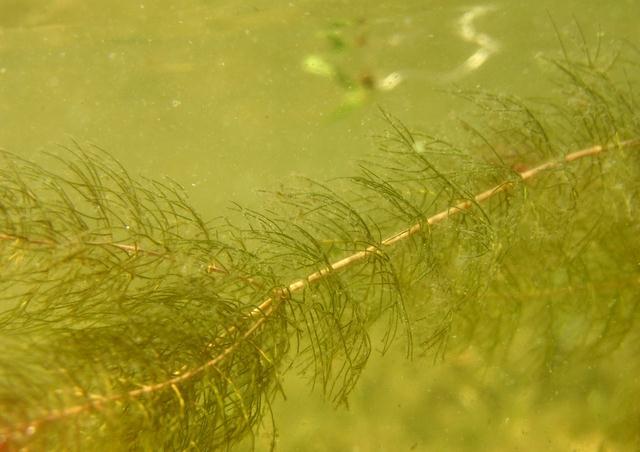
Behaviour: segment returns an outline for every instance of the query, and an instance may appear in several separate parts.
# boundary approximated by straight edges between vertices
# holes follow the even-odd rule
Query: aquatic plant
[[[482,67],[500,48],[500,43],[490,35],[476,29],[475,23],[477,19],[495,10],[493,6],[479,5],[465,9],[451,25],[455,32],[455,38],[471,44],[475,51],[455,66],[442,71],[435,71],[425,68],[415,69],[396,68],[392,71],[381,74],[381,61],[376,61],[366,54],[369,47],[390,47],[382,54],[387,54],[404,41],[413,41],[405,33],[397,32],[384,39],[374,39],[372,25],[381,25],[399,18],[376,19],[376,24],[368,24],[364,18],[357,20],[336,20],[331,22],[318,34],[325,45],[325,52],[307,54],[302,62],[302,68],[305,72],[331,81],[344,92],[339,105],[329,117],[337,119],[373,100],[375,93],[392,91],[404,83],[407,78],[418,78],[438,83],[449,83],[463,79]],[[413,21],[404,18],[409,24]]]
[[[48,157],[52,163],[35,163],[3,150],[0,181],[0,450],[111,449],[173,450],[230,448],[261,426],[280,387],[280,375],[293,367],[338,404],[347,401],[372,350],[370,327],[383,324],[382,349],[402,339],[410,356],[429,354],[441,357],[470,345],[491,359],[504,360],[516,349],[531,373],[542,375],[569,360],[608,358],[616,351],[638,352],[639,170],[640,124],[637,95],[638,51],[627,47],[611,59],[585,48],[578,60],[567,51],[551,63],[565,79],[551,101],[526,102],[513,96],[459,92],[477,105],[481,119],[460,124],[467,134],[453,141],[415,132],[384,112],[390,131],[380,137],[379,152],[362,165],[359,175],[330,183],[309,181],[287,191],[274,192],[263,212],[238,207],[246,222],[206,221],[191,207],[177,183],[136,178],[100,148],[77,144]],[[626,393],[637,393],[637,381],[622,381]]]

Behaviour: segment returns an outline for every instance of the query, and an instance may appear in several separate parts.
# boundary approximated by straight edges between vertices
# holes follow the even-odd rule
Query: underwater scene
[[[640,1],[550,1],[265,1],[194,0],[166,1],[0,0],[0,452],[73,450],[280,451],[640,451]]]

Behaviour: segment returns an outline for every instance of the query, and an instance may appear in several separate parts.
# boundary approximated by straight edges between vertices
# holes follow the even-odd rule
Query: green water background
[[[258,189],[286,186],[294,174],[323,179],[354,173],[355,161],[374,151],[372,136],[384,131],[379,105],[416,129],[455,132],[455,118],[468,106],[446,92],[455,85],[532,96],[544,96],[551,87],[544,75],[542,55],[557,55],[559,48],[551,17],[562,33],[580,23],[588,40],[595,43],[598,34],[606,46],[615,38],[639,43],[640,1],[508,1],[472,4],[466,1],[253,1],[249,2],[190,0],[181,2],[159,1],[0,0],[0,147],[29,158],[37,158],[42,149],[51,152],[76,140],[98,144],[119,159],[132,173],[150,177],[169,177],[183,184],[196,208],[208,218],[226,214],[231,201],[258,207],[262,201]],[[572,413],[565,405],[541,417],[526,411],[526,394],[508,389],[516,384],[503,374],[458,357],[443,366],[421,361],[407,363],[393,353],[382,358],[375,354],[347,410],[335,410],[291,373],[284,378],[287,401],[279,401],[274,409],[279,425],[278,450],[509,450],[519,444],[522,451],[545,445],[551,450],[597,450],[598,432],[572,435],[558,426]],[[367,90],[362,101],[343,109],[348,91],[335,80],[306,72],[302,63],[311,55],[318,55],[356,80],[381,79],[396,71],[403,81],[392,90]],[[499,46],[477,70],[455,72],[478,47],[460,37],[459,18],[476,6],[488,9],[473,22],[476,30],[490,36]],[[332,49],[327,34],[337,28],[348,47],[340,51]],[[597,393],[591,402],[598,415],[607,416]],[[256,440],[258,449],[268,447],[267,433]]]

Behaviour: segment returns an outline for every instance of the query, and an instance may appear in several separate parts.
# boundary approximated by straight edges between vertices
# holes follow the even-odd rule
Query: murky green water
[[[385,129],[378,110],[379,105],[414,127],[435,131],[451,123],[464,104],[444,92],[454,85],[501,91],[527,96],[543,94],[550,87],[543,77],[541,55],[559,52],[551,17],[561,31],[581,25],[588,41],[595,42],[599,32],[605,45],[616,37],[639,43],[640,3],[632,1],[501,1],[473,4],[466,1],[256,1],[249,2],[190,0],[180,2],[158,1],[0,0],[0,147],[27,157],[74,140],[99,144],[123,162],[132,172],[155,177],[168,176],[186,186],[196,207],[208,217],[224,214],[232,201],[259,206],[258,189],[285,185],[293,174],[322,178],[352,173],[353,162],[373,150],[371,137]],[[280,425],[279,450],[443,450],[507,450],[520,440],[577,450],[597,450],[598,435],[579,444],[551,429],[567,408],[536,423],[528,420],[533,414],[519,412],[520,398],[509,399],[518,421],[503,412],[494,419],[482,392],[482,373],[459,376],[459,359],[447,368],[404,363],[392,356],[373,360],[353,398],[352,410],[335,412],[315,397],[311,403],[306,388],[289,376],[288,401],[275,406]],[[448,428],[429,422],[434,410],[446,411],[459,427]],[[481,448],[495,430],[508,440]],[[435,406],[420,406],[418,400],[428,400]],[[436,390],[442,394],[433,398],[424,395]],[[498,382],[503,376],[497,371],[491,374]]]
[[[562,28],[571,27],[574,14],[594,40],[598,24],[607,37],[635,38],[637,3],[621,0],[612,5],[595,2],[507,2],[475,5],[485,10],[471,20],[477,34],[490,36],[496,49],[477,70],[459,71],[465,60],[478,51],[479,45],[461,37],[460,18],[475,7],[467,2],[418,2],[324,1],[282,2],[256,1],[249,4],[228,1],[146,2],[114,1],[104,2],[4,0],[0,12],[0,146],[25,155],[53,144],[68,144],[70,137],[99,144],[124,161],[128,167],[147,175],[168,175],[188,187],[198,207],[215,215],[229,201],[253,202],[255,189],[276,184],[291,174],[325,177],[345,173],[350,161],[371,150],[370,135],[380,133],[379,104],[412,125],[435,129],[459,108],[459,104],[438,91],[450,86],[448,75],[460,85],[509,90],[519,94],[535,94],[540,74],[536,55],[558,49],[549,14]],[[310,55],[318,55],[339,65],[353,78],[373,77],[380,79],[398,72],[403,81],[391,90],[374,92],[337,119],[335,113],[345,101],[345,89],[333,80],[305,72],[302,62]],[[326,37],[335,22],[345,23],[340,31],[350,47],[337,56]]]

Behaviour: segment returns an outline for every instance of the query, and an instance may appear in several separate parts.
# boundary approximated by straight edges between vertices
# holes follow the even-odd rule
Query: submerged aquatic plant
[[[3,151],[0,182],[0,449],[131,449],[168,450],[229,448],[259,428],[279,390],[280,374],[293,366],[338,404],[346,401],[371,353],[370,327],[384,324],[383,348],[402,338],[408,355],[443,354],[470,344],[492,359],[508,360],[515,349],[531,373],[541,374],[571,360],[605,358],[620,350],[637,352],[639,287],[640,119],[636,94],[638,59],[619,55],[614,65],[589,51],[579,61],[566,56],[552,62],[566,78],[560,97],[551,102],[527,103],[511,96],[466,93],[479,107],[486,124],[464,126],[469,135],[457,143],[414,132],[385,113],[391,131],[380,139],[380,153],[361,166],[360,175],[328,185],[311,181],[298,188],[272,194],[274,203],[260,212],[239,208],[247,221],[239,225],[222,219],[210,223],[198,216],[177,184],[134,178],[104,151],[79,145],[51,157],[57,165],[40,165]],[[637,393],[637,381],[624,381],[625,393]]]

